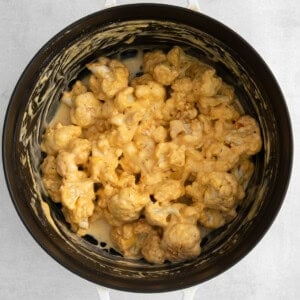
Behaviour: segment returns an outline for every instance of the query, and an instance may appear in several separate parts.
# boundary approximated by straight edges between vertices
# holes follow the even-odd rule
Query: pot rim
[[[291,123],[288,111],[283,95],[277,82],[274,76],[264,61],[254,49],[241,37],[237,33],[218,21],[201,13],[184,8],[176,6],[161,4],[152,4],[145,3],[141,4],[130,4],[113,7],[101,10],[84,17],[74,22],[59,32],[44,45],[30,61],[20,77],[13,92],[8,105],[4,121],[2,141],[2,156],[5,178],[11,199],[20,218],[27,229],[40,246],[59,263],[74,273],[93,282],[110,288],[119,289],[132,292],[163,292],[186,288],[201,283],[214,277],[227,270],[235,264],[250,252],[262,238],[270,227],[279,211],[284,199],[288,187],[292,169],[293,153],[293,140]],[[32,219],[24,217],[28,212],[29,207],[25,203],[18,200],[18,194],[12,187],[15,183],[14,171],[11,160],[13,148],[13,137],[10,133],[15,134],[16,128],[9,130],[10,120],[12,116],[16,119],[14,107],[17,105],[19,93],[25,89],[30,77],[34,79],[38,70],[37,63],[50,58],[52,50],[57,44],[66,43],[76,36],[78,36],[79,28],[90,20],[98,18],[99,25],[103,26],[109,23],[101,19],[104,15],[115,14],[123,15],[117,21],[148,19],[161,20],[161,18],[155,17],[129,17],[125,13],[143,7],[143,11],[154,9],[165,11],[170,10],[174,11],[174,18],[165,18],[164,20],[177,22],[184,19],[184,24],[189,26],[196,27],[192,24],[197,17],[215,28],[219,29],[219,33],[213,36],[221,40],[220,35],[222,31],[226,31],[227,36],[239,43],[239,47],[246,48],[249,53],[256,58],[259,66],[272,82],[273,86],[281,105],[285,120],[278,120],[279,123],[284,122],[287,129],[286,135],[290,145],[285,145],[288,149],[287,151],[289,155],[285,161],[286,166],[283,178],[281,184],[280,196],[277,201],[272,204],[272,210],[268,216],[262,220],[257,220],[256,226],[251,231],[259,227],[259,233],[251,234],[247,244],[239,248],[235,256],[226,255],[222,257],[222,262],[218,261],[218,265],[205,272],[205,276],[200,276],[191,272],[192,276],[185,276],[184,282],[177,280],[160,283],[156,282],[150,283],[147,281],[144,286],[133,282],[127,283],[122,285],[113,278],[109,279],[92,276],[91,272],[86,271],[81,264],[67,259],[58,246],[54,244],[52,240],[48,239],[46,234],[36,219]]]

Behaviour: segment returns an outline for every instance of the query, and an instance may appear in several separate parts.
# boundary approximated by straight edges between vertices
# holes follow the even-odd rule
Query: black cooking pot
[[[174,6],[142,4],[121,6],[108,9],[95,13],[76,22],[65,29],[48,42],[32,60],[22,75],[12,95],[5,119],[3,139],[3,160],[7,183],[13,202],[24,224],[39,244],[54,258],[61,264],[78,275],[101,285],[118,289],[137,292],[159,292],[179,289],[198,284],[219,274],[237,262],[253,248],[269,228],[281,205],[288,185],[292,161],[292,135],[288,111],[279,87],[269,69],[252,47],[234,32],[220,23],[202,14]],[[239,210],[238,217],[225,227],[213,232],[202,241],[202,254],[196,259],[182,263],[167,263],[161,266],[148,264],[144,261],[131,261],[123,258],[112,252],[108,252],[93,244],[93,240],[83,240],[70,232],[60,213],[60,209],[46,197],[41,182],[39,167],[42,157],[39,146],[45,125],[52,117],[62,93],[82,71],[86,63],[91,61],[101,55],[112,55],[122,52],[128,53],[137,46],[147,49],[155,47],[168,49],[173,45],[180,45],[189,53],[202,59],[211,64],[225,81],[234,86],[245,112],[258,120],[262,133],[264,146],[262,151],[254,158],[255,172],[247,190],[246,198]]]

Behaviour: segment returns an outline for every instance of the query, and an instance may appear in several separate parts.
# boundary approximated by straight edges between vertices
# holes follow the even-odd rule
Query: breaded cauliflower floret
[[[47,192],[53,201],[57,203],[61,201],[61,197],[59,187],[60,189],[61,183],[61,178],[57,172],[56,158],[54,156],[48,155],[44,160],[41,166],[41,169],[43,177],[43,183]]]
[[[137,130],[137,128],[138,124],[143,117],[142,113],[138,111],[134,110],[129,110],[124,114],[117,114],[113,117],[112,117],[110,121],[114,128],[111,132],[108,138],[111,145],[116,147],[120,147],[122,148],[124,144],[127,144],[131,142]]]
[[[220,104],[220,105],[213,107],[212,106],[209,112],[209,117],[213,120],[231,120],[236,121],[240,116],[239,112],[235,110],[235,108],[229,105],[225,104]]]
[[[111,239],[114,246],[116,250],[120,252],[124,257],[131,258],[140,258],[142,257],[141,253],[141,249],[145,240],[150,233],[154,232],[153,228],[144,220],[139,220],[139,221],[132,223],[125,224],[121,226],[112,228],[111,233]]]
[[[200,224],[210,229],[215,229],[223,226],[226,222],[225,218],[221,211],[213,209],[207,208],[202,208],[199,212],[199,220]]]
[[[41,147],[42,151],[46,152],[49,155],[54,155],[60,150],[62,150],[66,148],[72,140],[77,138],[81,135],[82,131],[81,132],[81,127],[72,125],[63,126],[61,123],[57,123],[54,127],[50,127],[46,129]]]
[[[108,202],[108,209],[111,214],[117,219],[126,222],[137,220],[140,216],[142,210],[145,206],[150,200],[149,195],[139,192],[133,187],[125,187],[120,190],[118,194],[114,195]]]
[[[186,223],[176,223],[167,228],[164,232],[163,237],[161,244],[162,247],[165,251],[165,255],[166,259],[172,262],[185,260],[194,258],[198,256],[201,252],[200,243],[201,237],[199,228],[195,225]]]
[[[158,143],[162,143],[166,141],[167,137],[168,134],[167,129],[162,126],[160,126],[156,127],[152,132],[151,135],[155,142]]]
[[[143,171],[147,172],[151,171],[154,164],[154,159],[155,144],[154,140],[150,137],[145,135],[140,134],[136,134],[134,138],[134,143],[137,149],[137,152],[136,161],[140,166]]]
[[[86,87],[81,81],[77,80],[70,91],[64,92],[63,95],[61,99],[61,101],[69,107],[71,107],[73,106],[73,102],[76,97],[81,94],[83,94],[87,92],[87,88]]]
[[[168,203],[166,204],[160,203],[158,202],[154,203],[150,202],[146,205],[145,210],[145,216],[148,223],[154,226],[167,227],[171,220],[171,216],[174,215],[179,216],[180,214],[180,206]]]
[[[237,202],[238,190],[238,183],[236,179],[233,175],[226,172],[212,172],[201,178],[200,183],[205,186],[205,190],[203,196],[203,202],[205,206],[210,208],[217,209],[223,211],[228,211],[236,206]]]
[[[174,46],[167,54],[167,58],[168,62],[174,66],[178,69],[179,69],[181,65],[183,60],[187,58],[186,54],[184,53],[183,49],[177,46]]]
[[[89,156],[91,153],[92,146],[90,141],[87,139],[78,138],[71,141],[68,146],[68,151],[69,151],[74,154],[75,163],[78,165],[82,164],[86,164],[88,161]]]
[[[182,119],[190,121],[196,118],[198,114],[198,112],[192,99],[189,100],[190,97],[186,94],[181,92],[172,92],[170,98],[166,100],[162,113],[164,119],[169,121],[171,120],[178,119]]]
[[[148,223],[154,226],[159,226],[165,228],[171,224],[176,223],[185,223],[196,224],[198,217],[198,212],[194,207],[186,205],[182,203],[168,203],[154,202],[156,203],[149,202],[145,208],[145,216]]]
[[[129,143],[124,145],[123,148],[123,155],[120,160],[119,162],[122,167],[124,171],[126,171],[130,173],[139,173],[140,171],[140,167],[137,163],[136,159],[138,155],[138,150],[135,144],[136,143],[131,142]]]
[[[231,172],[236,178],[240,184],[244,186],[245,189],[254,171],[254,165],[250,160],[246,159],[245,159],[241,161],[231,170]]]
[[[197,150],[190,149],[186,151],[185,173],[192,173],[192,172],[196,173],[199,178],[205,175],[214,171],[222,172],[226,172],[229,171],[231,166],[229,162],[224,160],[206,159],[205,160],[204,153],[203,153]]]
[[[195,99],[188,96],[190,95],[193,87],[193,83],[190,77],[183,77],[183,78],[179,78],[175,80],[171,86],[172,90],[176,92],[183,93],[187,96],[187,101],[189,102],[193,102]]]
[[[164,143],[161,143],[156,146],[155,155],[157,159],[157,163],[159,168],[162,170],[167,170],[171,168],[172,166],[175,167],[183,167],[185,163],[185,147],[184,145],[180,146],[172,142],[168,142]]]
[[[184,195],[185,190],[184,187],[181,182],[177,180],[170,179],[160,183],[154,190],[154,196],[157,201],[162,202],[169,202],[167,201],[175,200]]]
[[[73,124],[83,127],[87,127],[94,124],[99,115],[100,115],[101,109],[100,101],[95,98],[94,94],[90,92],[86,92],[86,93],[78,95],[73,101],[73,105],[70,112],[70,117]]]
[[[235,126],[234,122],[231,120],[224,120],[220,119],[214,121],[214,127],[213,125],[214,135],[213,133],[214,138],[218,141],[224,141],[224,139],[227,135],[227,134],[233,130],[234,130]]]
[[[95,198],[94,189],[94,184],[92,180],[88,179],[82,179],[79,181],[74,181],[64,180],[62,186],[60,187],[61,195],[61,201],[63,205],[63,212],[66,219],[69,223],[79,226],[79,228],[87,229],[89,224],[87,219],[93,214],[94,208],[94,202]]]
[[[203,144],[203,128],[202,123],[198,120],[196,119],[186,123],[179,120],[174,120],[174,122],[170,121],[170,134],[173,139],[173,142],[179,145],[187,145],[185,146],[191,149],[201,147]]]
[[[222,84],[222,79],[216,75],[216,71],[213,69],[207,69],[207,70],[203,72],[199,78],[195,78],[193,82],[193,93],[197,96],[204,96],[211,97],[217,94],[218,90],[221,88]]]
[[[144,54],[143,63],[143,72],[152,74],[155,67],[158,64],[166,61],[166,55],[160,50],[156,50],[154,51],[148,52]]]
[[[173,120],[171,121],[170,122],[170,135],[173,140],[177,135],[179,135],[181,133],[186,133],[188,129],[187,128],[186,124],[183,123],[182,120]]]
[[[153,76],[148,73],[146,73],[138,77],[136,77],[130,81],[130,86],[134,87],[134,88],[138,85],[145,85],[149,83],[147,82],[154,81]]]
[[[253,155],[259,152],[262,146],[262,142],[259,127],[255,119],[247,115],[239,117],[235,124],[235,130],[233,130],[228,134],[226,135],[224,140],[240,154],[244,153],[247,155]]]
[[[127,87],[119,92],[116,96],[114,100],[114,104],[117,109],[121,112],[125,112],[124,111],[126,108],[134,106],[135,102],[135,98],[133,94],[134,92],[134,88],[130,87]]]
[[[229,98],[229,103],[232,103],[233,99],[234,101],[235,95],[234,89],[233,87],[229,85],[224,82],[222,82],[222,84],[219,89],[218,91],[218,95],[227,96],[225,97]]]
[[[227,104],[227,105],[231,103],[231,101],[229,97],[222,95],[217,95],[213,97],[209,97],[203,96],[199,97],[199,102],[198,100],[199,108],[200,112],[205,114],[209,114],[210,113],[210,109],[220,105],[221,104]]]
[[[143,107],[147,109],[146,113],[151,113],[153,118],[155,118],[157,113],[159,117],[161,115],[159,114],[163,104],[166,97],[166,92],[163,86],[160,84],[154,81],[150,81],[146,83],[148,84],[141,85],[137,85],[135,88],[135,95],[141,107]]]
[[[225,161],[228,163],[229,167],[230,168],[234,167],[239,160],[240,158],[238,154],[225,144],[221,142],[212,142],[211,144],[206,147],[202,147],[205,148],[202,150],[205,155],[205,158],[210,160]]]
[[[70,152],[64,151],[60,151],[56,158],[57,166],[57,171],[59,175],[67,179],[74,180],[79,180],[88,176],[86,174],[84,171],[80,171],[77,164],[76,163],[76,158],[74,154]]]
[[[143,245],[141,251],[144,258],[149,262],[155,264],[160,264],[164,263],[165,259],[165,252],[163,248],[161,246],[161,240],[159,236],[156,232],[155,232],[148,234],[143,243]]]
[[[124,64],[119,61],[115,60],[111,60],[107,58],[101,57],[97,62],[93,63],[87,64],[87,68],[95,75],[90,77],[89,86],[93,93],[101,100],[106,100],[111,99],[120,91],[128,86],[129,71]]]
[[[176,68],[172,66],[169,63],[165,62],[163,63],[161,63],[155,66],[153,70],[153,76],[155,80],[163,85],[167,86],[172,84],[173,81],[178,77],[179,73],[176,69]]]
[[[100,136],[98,141],[93,143],[92,148],[92,155],[89,159],[89,169],[90,175],[93,180],[101,182],[104,184],[110,183],[112,184],[116,184],[118,180],[118,177],[116,173],[116,169],[119,162],[119,158],[122,154],[122,150],[118,148],[111,147],[107,138],[104,135]]]

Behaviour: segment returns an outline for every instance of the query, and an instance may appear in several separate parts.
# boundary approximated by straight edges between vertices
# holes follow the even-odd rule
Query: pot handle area
[[[194,300],[195,295],[197,290],[197,286],[194,286],[189,288],[181,290],[182,294],[182,300]],[[97,286],[96,289],[97,287],[98,296],[99,300],[110,300],[109,289],[101,286]]]
[[[192,10],[197,11],[199,12],[200,10],[199,4],[198,0],[186,0],[186,7]],[[105,8],[116,6],[118,5],[118,0],[105,0],[104,7]],[[137,1],[128,1],[128,3],[126,4],[133,3],[137,3]],[[166,1],[160,1],[160,3],[164,3]],[[147,2],[146,0],[145,3]]]

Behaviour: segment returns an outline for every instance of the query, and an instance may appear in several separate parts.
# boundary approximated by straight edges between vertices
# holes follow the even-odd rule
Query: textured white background
[[[283,206],[272,227],[256,248],[238,264],[216,278],[198,286],[195,299],[273,299],[300,299],[300,200],[300,154],[298,149],[300,144],[300,0],[270,0],[266,1],[252,0],[245,1],[237,0],[199,0],[201,12],[222,22],[237,32],[251,44],[265,60],[275,75],[284,93],[290,112],[293,124],[295,144],[294,167],[289,189]],[[4,178],[1,161],[0,176],[0,300],[15,299],[52,299],[61,300],[98,299],[95,285],[78,277],[62,267],[43,251],[28,233],[18,217],[9,197]],[[0,127],[2,131],[5,111],[12,91],[22,71],[39,48],[55,34],[74,21],[103,7],[104,1],[98,0],[81,1],[77,0],[36,1],[30,0],[0,0]],[[153,295],[130,294],[112,290],[111,299],[152,299]],[[181,292],[154,295],[156,299],[181,299]],[[185,5],[185,1],[167,1],[171,3]]]

